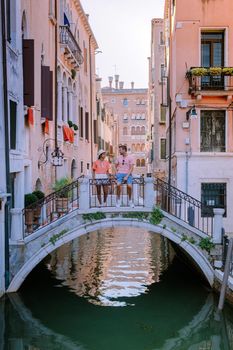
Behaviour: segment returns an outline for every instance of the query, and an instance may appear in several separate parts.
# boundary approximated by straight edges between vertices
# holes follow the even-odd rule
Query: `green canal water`
[[[18,293],[12,294],[0,301],[0,350],[48,350],[52,349],[71,350],[186,350],[233,350],[233,310],[227,305],[223,315],[219,316],[216,311],[217,299],[204,282],[175,252],[169,241],[152,233],[133,228],[116,228],[91,233],[62,246],[35,268],[25,281]]]

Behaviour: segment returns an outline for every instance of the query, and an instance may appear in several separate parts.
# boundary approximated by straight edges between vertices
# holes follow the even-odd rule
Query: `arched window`
[[[145,126],[142,126],[141,129],[141,135],[145,135]]]
[[[134,125],[131,129],[131,135],[135,135],[136,131],[135,132],[135,128]]]
[[[141,146],[140,148],[140,144],[137,144],[136,147],[136,152],[140,152]]]
[[[38,178],[36,181],[35,190],[37,190],[42,191],[43,189],[43,187],[40,179]]]
[[[124,127],[123,130],[123,135],[127,135],[127,127]]]
[[[136,166],[139,167],[140,167],[140,159],[137,159],[136,162]]]
[[[141,167],[145,167],[145,159],[141,159]]]
[[[136,135],[140,135],[140,127],[138,125],[136,128]]]
[[[145,144],[142,144],[141,147],[141,152],[144,152],[145,150]]]
[[[77,177],[77,167],[75,159],[73,159],[71,165],[71,178],[74,179]]]
[[[131,148],[133,153],[134,151],[135,153],[135,144],[132,144]]]
[[[124,107],[128,107],[128,100],[129,99],[125,98],[123,100],[123,105]]]

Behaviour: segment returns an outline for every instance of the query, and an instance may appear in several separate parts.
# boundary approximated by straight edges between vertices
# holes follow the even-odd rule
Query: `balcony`
[[[80,67],[84,60],[82,54],[82,52],[76,40],[69,27],[70,26],[65,25],[64,26],[60,26],[60,43],[61,45],[64,49],[64,54],[74,68],[76,69]]]
[[[191,67],[189,71],[185,74],[189,82],[189,94],[197,97],[201,98],[201,96],[225,96],[231,98],[233,94],[233,67]]]

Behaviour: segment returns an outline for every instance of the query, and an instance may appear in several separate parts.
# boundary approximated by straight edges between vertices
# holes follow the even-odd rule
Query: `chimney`
[[[119,75],[115,75],[115,89],[118,89],[119,77]]]
[[[134,82],[131,82],[131,89],[134,89]]]
[[[111,76],[108,77],[109,83],[109,87],[112,88],[113,77]]]
[[[120,89],[124,89],[124,82],[122,81],[119,82],[119,87]]]

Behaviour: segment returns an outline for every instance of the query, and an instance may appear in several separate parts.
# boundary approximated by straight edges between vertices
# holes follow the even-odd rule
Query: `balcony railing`
[[[69,27],[70,26],[65,25],[64,26],[60,26],[60,44],[64,45],[66,49],[66,54],[68,55],[68,59],[70,59],[75,68],[77,68],[82,64],[84,59],[83,60],[82,52],[76,40]]]
[[[233,90],[233,67],[191,67],[189,71],[185,74],[189,81],[189,94],[201,94],[205,92],[208,94],[216,94],[214,93],[221,94],[232,94]]]

